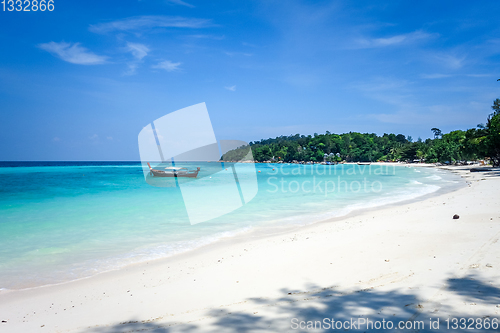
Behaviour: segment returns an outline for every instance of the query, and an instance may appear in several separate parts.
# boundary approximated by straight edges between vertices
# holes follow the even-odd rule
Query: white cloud
[[[489,74],[469,74],[466,76],[471,77],[478,77],[476,78],[485,77],[490,77],[493,75]]]
[[[113,137],[109,136],[108,135],[107,140],[111,140],[109,141],[113,140]]]
[[[236,52],[223,52],[227,55],[231,57],[239,55],[247,56],[248,57],[253,56],[253,54],[252,53]]]
[[[480,103],[470,102],[468,103],[449,104],[443,105],[439,104],[429,105],[423,105],[415,104],[407,107],[403,107],[392,113],[367,114],[367,117],[377,120],[382,123],[386,123],[406,125],[429,125],[429,119],[432,119],[432,126],[441,127],[458,125],[466,123],[473,124],[477,121],[477,115],[483,111],[486,105]]]
[[[169,72],[176,71],[177,71],[181,68],[178,67],[182,64],[181,62],[175,63],[169,60],[166,60],[161,62],[156,65],[152,66],[152,68],[164,69],[165,70]]]
[[[99,136],[96,134],[93,135],[88,138],[92,140],[97,140]]]
[[[197,34],[195,35],[190,35],[186,36],[189,37],[199,39],[209,39],[218,40],[222,40],[226,37],[224,35],[220,36],[214,35],[201,34]]]
[[[147,56],[150,51],[150,50],[146,45],[137,43],[133,43],[127,42],[127,46],[125,47],[125,51],[131,53],[135,59],[135,60],[131,61],[127,63],[127,69],[124,73],[124,75],[134,75],[141,62],[142,64],[142,59]]]
[[[465,61],[466,57],[464,56],[460,57],[450,54],[439,54],[434,56],[434,59],[448,67],[452,68],[453,69],[458,69],[464,66]]]
[[[258,47],[254,44],[248,43],[246,42],[242,42],[242,45],[251,47],[255,47],[253,48]]]
[[[354,84],[351,86],[364,92],[378,92],[385,91],[390,92],[401,91],[405,89],[412,82],[406,81],[408,80],[403,80],[396,78],[382,76],[370,78],[363,81]]]
[[[365,115],[369,118],[373,118],[382,123],[401,124],[424,124],[429,120],[425,118],[427,117],[422,117],[422,113],[415,112],[414,110],[400,110],[394,113],[387,113],[371,114]]]
[[[136,72],[137,67],[138,69],[138,63],[136,62],[132,62],[127,64],[127,69],[124,73],[124,75],[134,75]]]
[[[236,91],[236,85],[232,86],[228,86],[224,87],[226,89],[230,91],[234,91],[232,92]]]
[[[140,60],[146,56],[150,50],[148,47],[142,44],[137,43],[133,43],[127,42],[127,51],[131,53],[136,59]]]
[[[390,45],[399,44],[408,39],[406,38],[409,38],[405,35],[397,35],[392,37],[386,38],[379,38],[368,40],[367,42],[371,44],[371,46],[375,47],[380,46],[388,46]]]
[[[185,2],[186,1],[178,0],[166,0],[167,3],[170,3],[176,5],[180,5],[192,8],[196,7],[195,6]]]
[[[175,28],[203,28],[213,26],[210,20],[165,16],[154,16],[140,16],[127,18],[106,23],[102,23],[94,25],[90,25],[89,30],[96,33],[105,33],[115,31],[134,31],[146,29],[157,28],[157,27],[164,28],[172,27]]]
[[[421,77],[425,79],[439,79],[444,78],[451,77],[451,75],[445,74],[441,74],[438,73],[434,74],[422,74]]]
[[[58,137],[54,137],[53,140],[55,142],[60,141],[60,138]]]
[[[351,87],[362,92],[364,96],[365,96],[389,105],[396,106],[398,109],[411,110],[415,103],[415,99],[413,95],[413,82],[396,78],[383,76],[381,77],[375,77],[366,79],[357,83],[352,84]]]
[[[410,44],[417,41],[431,38],[437,36],[437,34],[432,34],[426,33],[420,30],[418,30],[411,33],[406,34],[402,34],[384,38],[368,38],[358,39],[355,48],[374,48],[405,44]]]
[[[97,55],[85,48],[80,46],[80,43],[74,43],[74,44],[62,42],[58,43],[54,42],[50,42],[37,45],[39,48],[57,56],[63,60],[74,64],[91,65],[102,64],[106,62],[107,57],[103,56]]]

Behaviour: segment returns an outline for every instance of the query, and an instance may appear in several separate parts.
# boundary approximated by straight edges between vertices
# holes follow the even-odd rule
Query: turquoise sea
[[[202,223],[191,225],[179,187],[154,187],[146,182],[141,164],[137,162],[0,162],[0,289],[21,289],[63,282],[86,277],[135,263],[166,257],[203,246],[223,238],[252,230],[274,230],[288,226],[296,227],[347,214],[352,211],[418,198],[439,191],[450,191],[466,185],[460,177],[438,169],[398,166],[358,165],[314,165],[254,164],[258,187],[257,195],[248,203],[230,213]],[[218,164],[196,163],[201,169],[199,177],[206,179],[200,186],[211,186],[211,181],[217,182],[217,174],[213,173],[213,167],[224,168]],[[226,198],[216,192],[214,196],[219,196],[222,204]]]

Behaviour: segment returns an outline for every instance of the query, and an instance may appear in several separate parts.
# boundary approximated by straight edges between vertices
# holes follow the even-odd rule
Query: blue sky
[[[0,160],[138,160],[137,135],[144,126],[167,113],[205,101],[217,138],[251,141],[282,135],[356,131],[381,134],[390,132],[426,138],[431,136],[430,128],[437,127],[444,131],[470,128],[485,122],[493,100],[500,95],[500,30],[496,15],[500,8],[499,1],[376,1],[214,1],[182,0],[55,1],[55,10],[51,12],[0,12]]]

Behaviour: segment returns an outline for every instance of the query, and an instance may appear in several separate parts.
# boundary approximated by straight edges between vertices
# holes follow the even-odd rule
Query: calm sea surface
[[[137,162],[0,162],[0,289],[18,289],[63,282],[89,276],[135,263],[169,256],[205,245],[226,237],[250,230],[306,225],[331,217],[344,215],[354,210],[378,206],[416,198],[441,190],[452,190],[466,184],[457,176],[438,169],[397,166],[321,165],[255,164],[258,186],[258,193],[249,203],[234,211],[206,222],[191,225],[179,187],[153,187],[146,182],[141,164]],[[217,163],[198,163],[191,166],[201,166],[200,178],[209,169],[211,173],[200,186],[210,186],[209,178],[216,182],[218,173],[213,173],[213,167],[225,168]],[[223,203],[226,198],[218,192],[213,193]]]

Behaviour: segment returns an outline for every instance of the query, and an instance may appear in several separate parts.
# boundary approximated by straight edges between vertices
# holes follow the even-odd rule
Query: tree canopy
[[[304,135],[297,134],[288,136],[282,136],[250,142],[254,159],[259,162],[268,161],[276,161],[290,162],[294,161],[315,162],[329,161],[334,162],[346,161],[351,162],[387,161],[408,161],[419,160],[431,163],[441,162],[446,163],[453,163],[459,161],[483,159],[488,156],[496,167],[500,165],[500,99],[495,99],[492,108],[494,112],[487,118],[487,123],[467,130],[457,130],[444,134],[437,128],[430,129],[434,135],[433,139],[412,141],[412,137],[401,134],[385,133],[381,136],[371,133],[364,133],[352,132],[340,134],[335,134],[328,131],[324,134]],[[233,151],[226,154],[222,159],[229,160],[244,154]]]

